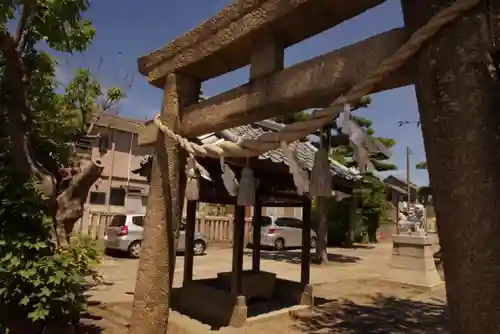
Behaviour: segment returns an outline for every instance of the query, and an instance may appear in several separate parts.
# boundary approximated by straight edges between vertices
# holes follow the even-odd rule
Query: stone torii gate
[[[164,90],[164,102],[159,118],[141,134],[140,143],[155,145],[143,247],[135,296],[131,333],[158,334],[165,332],[168,315],[168,295],[173,273],[168,271],[168,261],[174,261],[171,230],[179,222],[184,194],[186,153],[217,158],[221,156],[253,156],[300,138],[336,118],[345,104],[354,102],[364,95],[415,83],[429,168],[435,199],[453,332],[467,334],[500,332],[500,286],[497,281],[500,276],[500,174],[497,169],[500,164],[500,115],[492,108],[498,97],[498,46],[500,7],[499,1],[461,0],[402,0],[405,27],[392,30],[285,69],[283,62],[285,48],[349,19],[383,2],[383,0],[236,0],[213,17],[179,38],[139,60],[139,69],[152,85]],[[188,142],[188,138],[317,106],[327,107],[306,122],[289,126],[280,134],[231,145],[225,143],[201,147]],[[246,84],[198,103],[201,82],[239,68],[250,64],[250,79]]]

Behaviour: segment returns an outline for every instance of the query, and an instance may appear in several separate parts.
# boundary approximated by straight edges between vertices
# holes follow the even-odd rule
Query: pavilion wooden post
[[[162,334],[166,332],[169,312],[169,293],[173,278],[173,269],[175,256],[174,237],[174,230],[178,224],[181,216],[184,193],[184,176],[185,154],[179,148],[175,141],[166,137],[159,131],[155,146],[155,154],[152,165],[150,185],[144,228],[144,236],[134,297],[134,303],[129,334]],[[161,115],[162,121],[175,132],[179,126],[179,118],[183,107],[197,102],[200,88],[200,81],[173,73],[165,77],[164,100]]]
[[[233,252],[232,271],[231,288],[231,292],[236,296],[240,295],[242,291],[242,282],[243,260],[244,237],[245,233],[245,206],[240,206],[236,205],[235,208],[234,220],[233,233]]]
[[[500,37],[498,19],[500,13],[498,1],[485,1],[443,29],[426,44],[416,57],[415,70],[418,75],[416,90],[431,183],[435,197],[435,205],[450,315],[451,333],[458,334],[500,333],[500,241],[500,134],[500,94],[499,73],[490,56],[492,49],[492,39]],[[403,6],[405,25],[412,30],[426,23],[436,12],[455,2],[450,0],[425,0],[413,1],[405,0]]]
[[[256,272],[260,272],[261,238],[262,211],[262,204],[257,197],[255,203],[253,210],[252,231],[253,240],[252,241],[252,271]]]
[[[311,237],[311,212],[312,208],[311,203],[311,198],[305,197],[303,203],[303,215],[302,219],[303,223],[302,238],[302,247],[301,252],[302,256],[301,263],[301,286],[306,287],[310,282],[310,275],[311,253],[310,243]]]
[[[194,253],[194,247],[195,229],[196,219],[197,201],[187,201],[186,216],[185,242],[185,248],[184,252],[185,256],[184,267],[184,273],[183,284],[187,283],[192,281],[193,277]]]

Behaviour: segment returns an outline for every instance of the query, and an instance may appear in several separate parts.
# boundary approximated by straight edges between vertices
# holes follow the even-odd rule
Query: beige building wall
[[[99,180],[91,187],[85,208],[86,214],[90,212],[119,213],[144,212],[147,195],[149,191],[149,186],[146,178],[132,173],[131,170],[139,168],[142,157],[152,153],[151,147],[138,147],[138,131],[142,126],[142,122],[122,117],[114,117],[104,116],[98,121],[91,134],[100,136],[90,143],[77,143],[77,151],[82,154],[88,154],[95,160],[100,160],[105,167]]]

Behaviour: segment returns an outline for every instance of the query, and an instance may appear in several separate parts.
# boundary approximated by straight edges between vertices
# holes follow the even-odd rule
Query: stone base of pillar
[[[300,305],[305,305],[312,309],[314,306],[314,297],[313,286],[309,284],[304,288],[304,290],[301,295],[300,301]]]
[[[230,327],[239,328],[245,325],[247,318],[247,309],[246,300],[245,296],[237,296],[236,299],[236,303],[233,309],[233,310],[229,325]]]
[[[424,287],[433,288],[443,284],[435,266],[433,255],[432,248],[436,241],[435,237],[426,235],[421,232],[410,235],[392,235],[393,249],[389,269],[384,279],[396,282]]]

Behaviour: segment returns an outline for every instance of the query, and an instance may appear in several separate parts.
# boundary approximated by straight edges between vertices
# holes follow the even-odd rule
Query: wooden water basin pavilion
[[[236,205],[236,197],[229,195],[223,184],[219,160],[207,158],[198,160],[209,173],[212,181],[200,177],[200,189],[199,202],[229,205],[235,205],[234,218],[231,272],[219,273],[216,278],[193,280],[193,249],[197,201],[187,201],[186,232],[186,245],[183,283],[181,288],[174,289],[171,308],[211,326],[228,326],[241,327],[253,315],[278,308],[283,305],[310,304],[314,301],[310,278],[311,250],[309,246],[311,237],[311,200],[308,195],[298,195],[289,169],[286,157],[280,148],[249,160],[243,159],[226,159],[225,161],[239,177],[243,168],[248,165],[254,172],[254,176],[258,181],[255,204],[253,208],[253,240],[248,240],[252,245],[252,270],[243,271],[243,260],[245,244],[245,207]],[[259,225],[262,208],[267,207],[302,207],[303,221],[300,273],[297,273],[301,283],[278,278],[275,273],[260,271],[260,247],[261,229]],[[280,130],[284,125],[269,120],[249,124],[197,137],[200,143],[208,143],[220,140],[236,140],[241,137],[254,138],[265,132]],[[332,176],[332,191],[350,194],[354,185],[360,177],[357,173],[332,160],[331,170]],[[312,170],[316,149],[308,140],[293,143],[298,163],[306,170]],[[146,159],[142,167],[134,172],[148,176],[151,166],[151,159]],[[200,303],[200,300],[210,300],[210,303]]]

